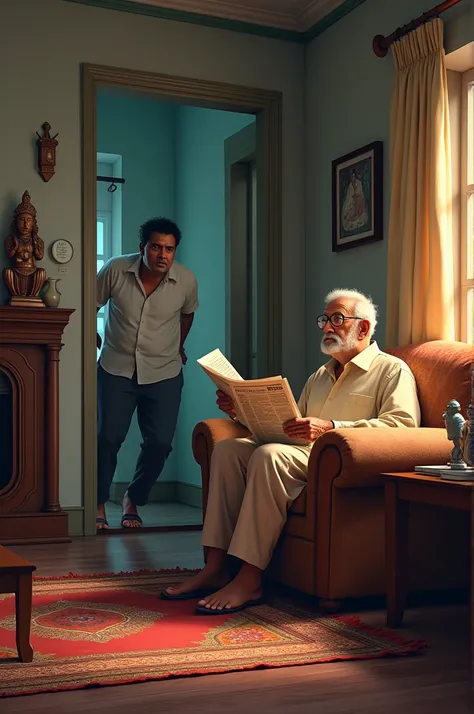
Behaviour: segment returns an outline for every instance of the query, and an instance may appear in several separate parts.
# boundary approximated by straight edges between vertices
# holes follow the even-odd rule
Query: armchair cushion
[[[413,372],[417,386],[421,412],[421,426],[444,428],[442,413],[450,400],[455,398],[461,403],[464,413],[466,406],[470,400],[470,372],[471,366],[474,362],[474,346],[459,342],[447,342],[438,340],[400,347],[390,350],[392,354],[405,361]]]

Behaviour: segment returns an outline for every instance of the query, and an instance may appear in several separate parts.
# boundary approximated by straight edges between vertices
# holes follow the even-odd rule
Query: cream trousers
[[[212,453],[208,503],[202,535],[202,545],[221,549],[234,556],[263,570],[267,567],[278,539],[286,521],[288,508],[305,487],[310,448],[273,443],[259,446],[250,438],[224,440],[216,444]]]

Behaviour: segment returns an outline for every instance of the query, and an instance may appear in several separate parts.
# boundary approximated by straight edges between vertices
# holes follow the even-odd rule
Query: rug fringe
[[[33,576],[33,580],[38,581],[55,581],[77,579],[99,578],[108,577],[138,576],[139,575],[156,575],[180,573],[195,573],[200,571],[200,569],[192,569],[176,567],[174,568],[162,569],[156,570],[144,569],[133,571],[107,572],[97,573],[77,574],[70,572],[66,575],[52,576]]]
[[[421,651],[429,646],[426,640],[420,639],[407,639],[393,630],[386,627],[384,628],[373,627],[362,622],[358,616],[331,616],[331,618],[349,626],[353,626],[360,630],[377,637],[382,637],[396,645],[403,646],[408,646],[412,652],[416,652]]]
[[[396,656],[411,656],[417,651],[396,652],[389,650],[381,650],[376,653],[363,655],[340,655],[318,659],[309,659],[303,662],[280,663],[268,662],[270,663],[261,662],[245,665],[232,664],[232,666],[216,667],[200,670],[189,670],[172,672],[155,675],[145,675],[130,679],[94,681],[83,684],[66,685],[55,687],[46,687],[20,692],[16,691],[10,692],[0,691],[0,700],[22,696],[31,696],[36,694],[53,693],[64,691],[71,691],[97,689],[105,687],[131,685],[143,683],[178,679],[188,677],[201,677],[209,675],[227,674],[241,672],[282,669],[288,667],[301,667],[322,664],[351,661],[352,662],[373,660]]]

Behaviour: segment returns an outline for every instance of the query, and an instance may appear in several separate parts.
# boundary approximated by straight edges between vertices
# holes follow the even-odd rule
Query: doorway
[[[186,347],[188,363],[183,369],[185,384],[172,450],[159,477],[151,489],[146,506],[139,508],[144,527],[202,526],[202,503],[200,471],[193,457],[189,436],[198,421],[215,414],[215,398],[194,360],[218,346],[223,349],[227,342],[226,288],[229,283],[225,271],[227,247],[224,238],[227,212],[241,214],[245,224],[249,212],[245,201],[227,206],[225,200],[225,142],[248,130],[250,137],[250,153],[256,155],[255,115],[190,106],[141,93],[105,88],[99,88],[97,107],[97,266],[98,272],[107,260],[138,253],[138,227],[152,216],[164,216],[176,221],[184,235],[176,253],[176,261],[193,272],[198,279],[200,304]],[[142,441],[136,413],[119,454],[106,511],[109,528],[121,528],[121,505],[135,468]],[[97,331],[103,341],[107,306],[97,313]],[[231,242],[245,243],[246,236],[231,234]],[[247,280],[245,265],[237,276],[241,285]],[[196,392],[197,385],[204,391],[199,397]],[[129,131],[132,126],[140,127],[139,131]],[[233,358],[226,345],[225,352]]]
[[[84,427],[84,490],[85,534],[95,534],[96,452],[96,400],[95,279],[98,256],[97,249],[97,192],[93,190],[97,173],[97,107],[100,94],[105,90],[147,93],[149,97],[161,102],[179,103],[202,108],[252,115],[256,116],[257,150],[246,168],[248,175],[253,176],[253,189],[259,195],[259,207],[253,211],[254,232],[258,237],[249,249],[255,251],[255,264],[258,268],[258,278],[250,281],[256,297],[256,309],[249,338],[257,341],[255,364],[249,364],[251,371],[245,370],[246,375],[261,376],[278,373],[281,349],[279,304],[281,300],[280,276],[281,260],[281,174],[280,167],[281,145],[281,96],[276,93],[214,83],[86,65],[83,67],[84,113],[84,303],[83,308],[84,330],[84,404],[83,409]],[[184,444],[179,447],[190,449],[190,431]],[[232,289],[226,304],[226,313],[231,309]],[[226,336],[225,349],[232,343],[232,337]],[[231,254],[227,249],[227,266],[232,264]],[[140,126],[130,126],[128,130],[140,132]],[[233,358],[233,350],[227,353]]]

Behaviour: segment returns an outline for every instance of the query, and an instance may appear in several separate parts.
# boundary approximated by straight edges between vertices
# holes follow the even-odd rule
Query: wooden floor
[[[132,711],[138,714],[174,713],[197,714],[239,713],[258,714],[405,714],[474,714],[471,684],[469,646],[469,625],[467,608],[455,606],[408,610],[403,636],[424,637],[431,646],[423,656],[307,666],[199,677],[16,698],[0,701],[1,714],[12,714],[29,711],[35,714],[74,714],[98,712],[102,714],[125,714]],[[37,575],[103,572],[147,568],[200,567],[202,563],[199,541],[200,534],[195,532],[178,532],[170,534],[130,533],[108,538],[77,538],[71,544],[50,546],[22,546],[14,549],[38,566]],[[384,612],[360,613],[362,620],[375,626],[384,626]]]

